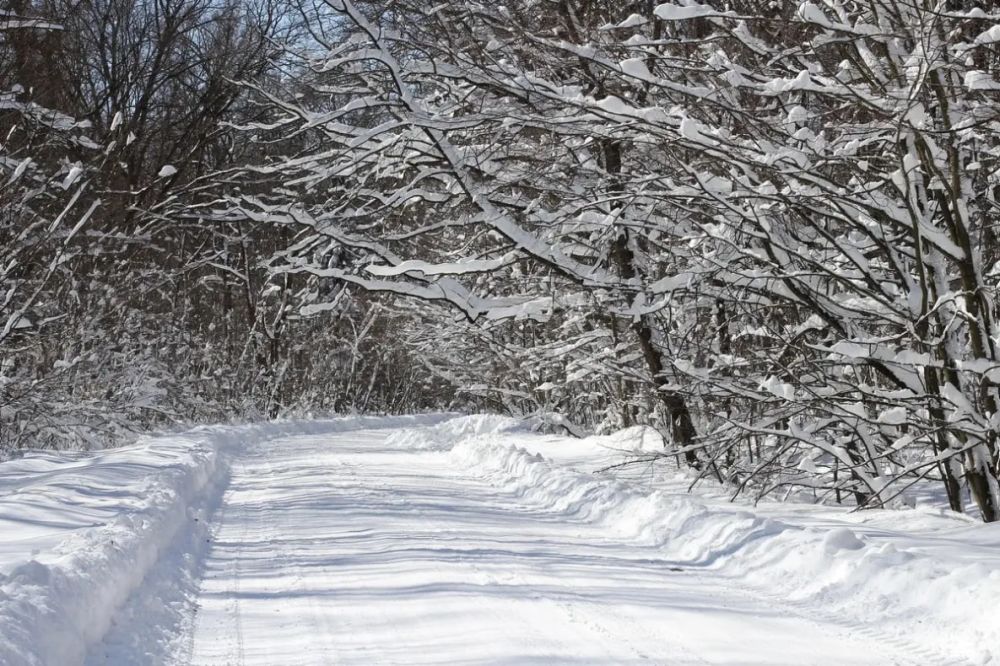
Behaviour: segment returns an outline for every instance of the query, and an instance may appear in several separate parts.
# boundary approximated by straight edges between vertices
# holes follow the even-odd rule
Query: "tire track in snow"
[[[243,624],[240,601],[242,572],[241,563],[243,552],[243,544],[245,544],[248,533],[246,521],[241,521],[243,525],[241,536],[235,555],[232,559],[233,564],[232,579],[233,583],[231,597],[233,603],[232,610],[232,616],[235,632],[236,644],[235,663],[239,666],[245,665],[245,643],[243,629]]]
[[[235,552],[230,555],[227,576],[230,582],[227,588],[227,619],[231,621],[233,626],[232,643],[225,662],[234,666],[243,666],[245,662],[245,651],[240,604],[241,568],[240,564],[243,545],[247,534],[245,521],[241,521],[243,526],[240,533],[241,537],[235,544]],[[231,513],[224,510],[229,503],[224,501],[223,510],[220,516],[219,525],[220,532],[228,524],[227,519],[231,517]],[[239,475],[245,475],[247,467],[241,462],[236,469]]]

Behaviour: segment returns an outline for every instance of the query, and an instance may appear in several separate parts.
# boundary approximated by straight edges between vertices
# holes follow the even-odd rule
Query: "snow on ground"
[[[997,663],[1000,658],[1000,620],[989,610],[1000,595],[1000,524],[985,525],[966,517],[928,507],[912,511],[862,511],[793,503],[761,503],[753,507],[727,502],[722,495],[703,488],[696,496],[686,493],[691,480],[670,465],[636,465],[613,474],[596,475],[592,472],[620,462],[627,453],[647,453],[658,445],[658,437],[641,428],[613,435],[580,440],[532,435],[464,440],[453,451],[492,482],[522,496],[532,497],[560,511],[579,514],[629,542],[646,544],[679,564],[711,571],[788,609],[805,612],[812,618],[837,623],[901,648],[923,663]]]
[[[1000,626],[993,609],[1000,594],[1000,530],[928,510],[860,512],[797,504],[737,505],[715,495],[686,495],[687,481],[665,466],[593,474],[627,450],[657,447],[656,438],[638,430],[585,440],[531,434],[511,419],[488,416],[453,418],[435,417],[361,418],[257,426],[204,428],[97,454],[36,453],[0,465],[0,659],[4,665],[429,663],[904,664],[990,663],[1000,658]]]
[[[170,598],[147,594],[143,603],[128,601],[151,573],[168,579],[164,587],[174,591],[181,580],[192,577],[208,531],[203,518],[213,510],[227,482],[226,457],[255,442],[265,442],[283,434],[336,431],[345,428],[402,426],[435,421],[441,417],[406,417],[394,419],[349,419],[251,426],[221,426],[197,428],[182,435],[145,439],[133,446],[95,453],[37,451],[0,465],[0,665],[40,664],[66,666],[83,662],[87,649],[106,637],[116,621],[115,612],[134,611],[140,615],[134,625],[151,643],[172,638],[158,623],[182,621],[184,599],[179,595]],[[151,663],[170,646],[150,644],[116,664],[131,664],[133,657]]]

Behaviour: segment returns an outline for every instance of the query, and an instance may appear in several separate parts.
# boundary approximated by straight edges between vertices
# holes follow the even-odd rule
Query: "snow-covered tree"
[[[763,493],[787,487],[849,495],[862,504],[883,503],[920,478],[938,478],[958,510],[966,487],[986,521],[998,516],[995,367],[993,184],[995,65],[994,14],[937,2],[667,3],[425,3],[329,1],[312,19],[313,39],[291,52],[307,95],[262,85],[256,89],[275,117],[248,130],[314,138],[311,149],[255,165],[251,172],[278,180],[281,186],[230,199],[230,207],[248,218],[298,229],[298,241],[282,255],[283,271],[446,306],[436,356],[432,330],[421,337],[428,365],[465,388],[516,411],[561,411],[592,425],[652,420],[672,435],[673,451],[704,472]]]

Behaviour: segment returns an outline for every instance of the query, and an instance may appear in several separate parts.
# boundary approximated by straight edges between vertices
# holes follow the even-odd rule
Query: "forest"
[[[9,0],[0,20],[0,456],[28,448],[97,449],[173,424],[333,413],[495,412],[526,418],[551,431],[580,435],[648,424],[666,444],[643,459],[673,461],[730,493],[868,507],[895,506],[914,488],[931,489],[951,508],[989,522],[1000,520],[1000,330],[996,305],[1000,278],[1000,4],[990,0],[439,0]]]

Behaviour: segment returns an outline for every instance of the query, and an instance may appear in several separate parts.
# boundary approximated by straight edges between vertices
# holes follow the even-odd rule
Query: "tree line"
[[[225,170],[267,154],[268,146],[247,142],[233,127],[268,113],[249,94],[248,82],[280,79],[283,47],[298,39],[287,3],[202,0],[25,0],[9,4],[0,17],[0,449],[8,453],[24,447],[88,447],[128,440],[135,432],[180,421],[270,417],[299,411],[404,410],[413,403],[412,365],[403,354],[371,343],[395,316],[360,293],[347,300],[338,318],[321,321],[300,317],[289,301],[298,281],[270,275],[266,263],[289,243],[290,234],[267,225],[215,223],[191,208],[206,189],[226,182]]]
[[[878,506],[897,502],[913,484],[939,489],[952,508],[1000,520],[996,209],[1000,11],[995,3],[952,0],[610,1],[420,2],[413,0],[208,4],[116,1],[104,9],[31,5],[8,15],[5,40],[5,238],[0,275],[6,285],[2,426],[29,432],[38,420],[8,416],[62,405],[90,424],[87,408],[143,418],[317,409],[405,410],[453,405],[531,415],[575,434],[648,423],[665,434],[665,455],[739,492]],[[164,33],[162,49],[118,26]]]

